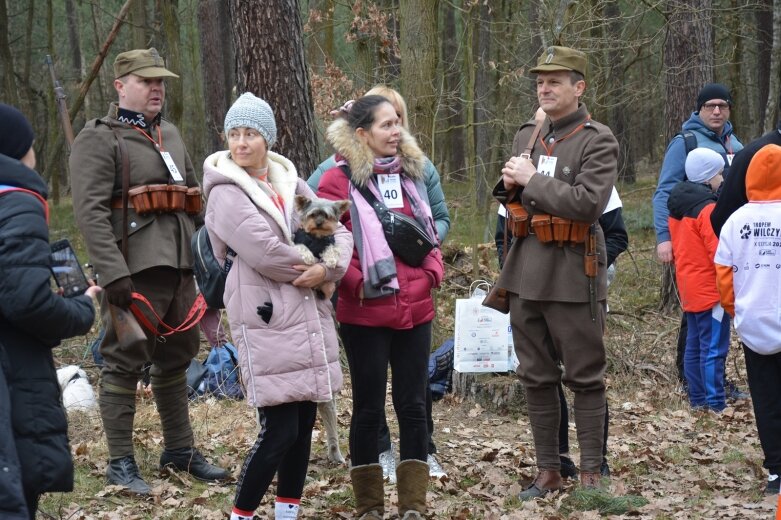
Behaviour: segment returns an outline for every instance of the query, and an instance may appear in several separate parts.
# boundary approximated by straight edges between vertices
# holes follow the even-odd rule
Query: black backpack
[[[219,264],[213,252],[206,227],[202,226],[192,235],[191,245],[194,262],[194,274],[199,288],[209,308],[221,309],[225,307],[223,300],[226,279],[236,254],[229,246],[227,250],[227,255],[224,267]]]

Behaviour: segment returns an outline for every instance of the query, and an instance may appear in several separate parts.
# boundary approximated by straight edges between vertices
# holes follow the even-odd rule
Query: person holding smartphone
[[[82,295],[66,298],[51,291],[51,249],[49,243],[47,196],[47,183],[33,170],[36,162],[33,147],[34,133],[29,122],[16,108],[0,103],[0,258],[0,361],[6,386],[0,392],[9,398],[0,407],[0,424],[10,424],[11,428],[0,429],[0,518],[34,518],[40,495],[45,492],[67,492],[73,490],[74,472],[67,432],[67,421],[51,351],[63,339],[84,334],[90,330],[95,318],[93,299],[102,289],[90,285]],[[23,497],[13,496],[20,480]],[[16,460],[19,466],[5,466],[6,462]]]

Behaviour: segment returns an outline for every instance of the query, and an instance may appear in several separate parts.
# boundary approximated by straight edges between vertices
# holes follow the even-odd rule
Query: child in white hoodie
[[[748,202],[730,216],[722,228],[715,258],[717,278],[722,306],[732,315],[744,351],[749,385],[756,419],[759,438],[765,457],[763,466],[770,471],[765,493],[778,494],[781,473],[781,348],[781,209],[781,150],[780,146],[770,144],[760,149],[751,161],[746,174],[746,193]]]

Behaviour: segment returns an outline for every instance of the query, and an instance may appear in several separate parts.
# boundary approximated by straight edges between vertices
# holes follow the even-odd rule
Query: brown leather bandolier
[[[138,214],[143,215],[150,213],[169,213],[183,211],[190,215],[197,215],[202,209],[201,187],[190,187],[173,184],[151,184],[136,186],[128,190],[129,201],[127,206],[134,209]],[[124,202],[122,198],[114,198],[111,204],[112,208],[118,209],[123,208]]]
[[[122,167],[122,194],[121,198],[122,220],[122,242],[121,251],[126,264],[128,260],[128,230],[127,226],[128,216],[128,209],[130,174],[129,156],[127,150],[124,140],[115,126],[109,125],[116,137],[120,154],[120,159]]]

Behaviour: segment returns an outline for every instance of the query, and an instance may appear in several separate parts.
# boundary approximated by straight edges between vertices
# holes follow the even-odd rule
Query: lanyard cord
[[[162,135],[161,130],[159,124],[157,127],[158,141],[156,141],[148,134],[136,126],[132,126],[133,129],[137,131],[147,139],[152,142],[155,146],[155,148],[162,152],[164,151],[163,144]]]
[[[560,139],[554,141],[549,148],[542,137],[540,137],[540,142],[542,146],[545,150],[547,156],[553,156],[553,152],[555,145],[564,140],[570,137],[579,131],[583,129],[586,123],[592,118],[588,114],[587,118],[572,131]]]

